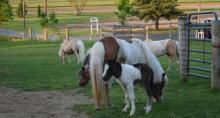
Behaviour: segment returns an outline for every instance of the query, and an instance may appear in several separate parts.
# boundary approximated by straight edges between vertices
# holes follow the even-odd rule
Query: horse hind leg
[[[166,71],[169,72],[172,67],[173,57],[169,56],[168,56],[169,60],[169,64]]]
[[[74,54],[75,54],[77,58],[77,62],[79,65],[80,62],[80,58],[78,52],[75,51]]]
[[[113,107],[112,102],[110,95],[111,85],[111,81],[109,82],[107,82],[106,86],[105,86],[107,90],[106,89],[107,99],[107,105],[110,109],[111,108]]]

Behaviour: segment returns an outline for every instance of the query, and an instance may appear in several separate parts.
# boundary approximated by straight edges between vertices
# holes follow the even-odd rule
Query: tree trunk
[[[155,22],[155,29],[158,30],[159,30],[159,19],[156,19]]]
[[[45,27],[44,30],[44,40],[47,41],[48,39],[48,27]]]

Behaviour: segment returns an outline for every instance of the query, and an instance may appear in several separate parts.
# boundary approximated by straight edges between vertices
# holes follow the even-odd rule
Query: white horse
[[[146,39],[145,41],[148,46],[149,46],[152,51],[156,56],[160,56],[167,55],[169,59],[169,64],[167,70],[167,71],[171,71],[170,70],[172,67],[173,62],[176,60],[177,65],[179,65],[179,44],[178,42],[171,39],[167,39],[163,40],[152,41],[151,39]]]
[[[62,59],[62,63],[65,63],[65,54],[75,54],[77,57],[78,63],[83,63],[85,56],[85,49],[84,44],[83,42],[79,40],[80,41],[70,40],[65,39],[62,43],[60,47],[59,54],[60,58]]]
[[[103,69],[104,65],[103,64],[108,60],[118,60],[121,58],[125,59],[125,62],[129,64],[143,63],[147,63],[152,69],[154,73],[154,79],[153,83],[156,84],[162,84],[162,77],[165,73],[159,62],[146,43],[137,38],[131,39],[132,43],[127,42],[124,40],[119,39],[114,37],[104,37],[104,38],[94,44],[91,50],[90,67],[90,76],[92,80],[93,94],[96,104],[96,108],[100,108],[103,101],[105,102],[106,96],[107,93],[107,102],[109,106],[111,103],[109,93],[109,87],[106,88],[108,89],[104,89],[105,87],[102,78]],[[111,53],[115,48],[112,48],[115,46],[116,48],[118,47],[120,48],[114,52],[117,52],[115,53]],[[165,84],[168,81],[167,76],[165,76]],[[108,43],[105,43],[105,40],[109,40],[110,41],[106,41]],[[117,57],[117,59],[113,58],[109,58],[112,57]]]

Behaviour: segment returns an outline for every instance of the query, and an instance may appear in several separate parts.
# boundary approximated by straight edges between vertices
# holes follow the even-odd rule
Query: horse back
[[[108,60],[116,60],[117,58],[117,57],[119,50],[119,45],[114,37],[105,37],[101,39],[100,42],[102,42],[104,46],[105,52],[105,62]]]

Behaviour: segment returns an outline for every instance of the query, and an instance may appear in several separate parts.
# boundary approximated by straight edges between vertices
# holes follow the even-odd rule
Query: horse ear
[[[164,72],[162,75],[162,84],[165,85],[165,79],[164,79],[166,74]]]
[[[165,74],[165,73],[163,73],[162,76],[162,81],[166,81],[164,80]]]

